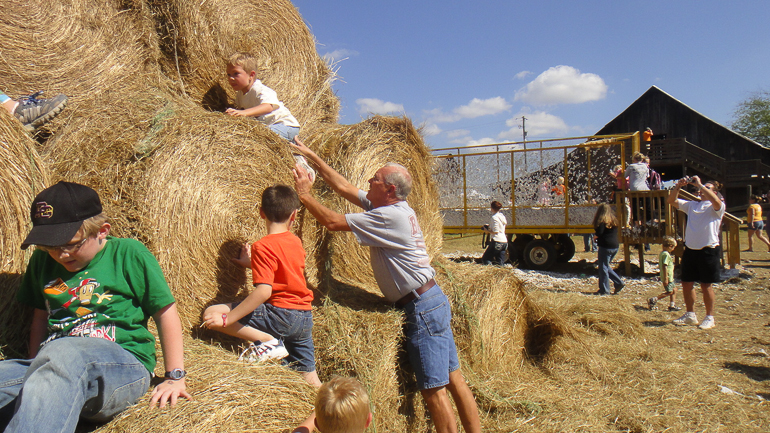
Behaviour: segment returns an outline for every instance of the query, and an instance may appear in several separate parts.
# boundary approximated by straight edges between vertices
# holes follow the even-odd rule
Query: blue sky
[[[428,145],[435,148],[522,140],[519,118],[525,116],[529,140],[593,134],[620,113],[653,84],[718,123],[729,125],[736,104],[758,89],[770,90],[770,1],[665,0],[633,1],[453,1],[411,1],[293,0],[317,41],[318,53],[333,63],[340,79],[333,85],[342,105],[340,123],[352,125],[373,114],[407,115],[418,125],[423,125]]]

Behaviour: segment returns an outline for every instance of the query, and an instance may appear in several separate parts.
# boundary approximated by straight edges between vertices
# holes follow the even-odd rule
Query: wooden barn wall
[[[653,87],[644,94],[627,109],[599,131],[596,135],[642,131],[648,126],[653,130],[654,134],[667,134],[667,138],[685,138],[691,143],[731,161],[754,159],[760,159],[766,164],[770,165],[770,150],[742,137],[725,127],[710,120],[658,89]]]

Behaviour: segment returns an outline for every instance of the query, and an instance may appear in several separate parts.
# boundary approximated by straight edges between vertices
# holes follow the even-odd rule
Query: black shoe
[[[625,284],[620,284],[622,285],[617,285],[615,286],[613,294],[617,295],[618,294],[622,291],[625,286]]]

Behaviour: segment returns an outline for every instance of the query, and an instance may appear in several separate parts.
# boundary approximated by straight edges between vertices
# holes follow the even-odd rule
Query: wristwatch
[[[185,377],[186,375],[186,371],[178,368],[169,372],[165,372],[164,377],[164,378],[174,380],[179,380]]]

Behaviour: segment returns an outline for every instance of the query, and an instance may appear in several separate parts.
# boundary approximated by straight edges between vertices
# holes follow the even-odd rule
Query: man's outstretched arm
[[[292,169],[295,182],[295,189],[302,203],[318,221],[328,229],[332,231],[351,231],[351,230],[344,215],[336,212],[328,208],[319,202],[311,193],[312,184],[307,172],[298,163],[293,170]]]
[[[327,164],[314,152],[295,137],[295,142],[290,144],[294,151],[303,155],[316,166],[318,175],[336,192],[344,198],[359,207],[363,207],[358,197],[359,188],[353,185],[346,179]]]

